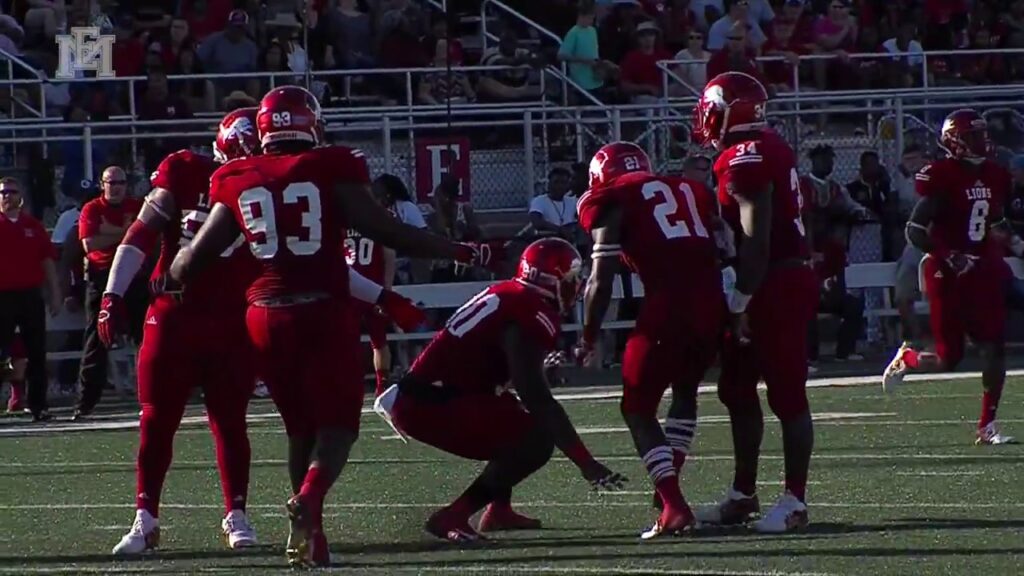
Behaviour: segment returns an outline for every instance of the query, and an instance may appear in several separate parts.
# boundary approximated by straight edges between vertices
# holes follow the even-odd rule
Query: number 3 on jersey
[[[262,239],[257,238],[250,241],[250,248],[255,257],[262,260],[275,258],[279,250],[278,227],[272,193],[263,186],[245,190],[238,198],[240,210],[246,229],[254,236],[263,235]],[[289,184],[282,193],[282,198],[285,205],[297,204],[304,200],[306,208],[301,214],[301,225],[308,231],[306,240],[302,240],[299,236],[285,235],[285,243],[288,250],[296,256],[305,256],[314,254],[320,249],[322,234],[320,193],[314,184],[307,182]],[[258,206],[258,215],[254,209]]]
[[[667,239],[679,238],[692,236],[690,229],[684,220],[684,214],[677,214],[679,207],[675,194],[665,182],[656,180],[644,184],[641,191],[647,201],[660,195],[660,202],[654,206],[653,214],[662,232]],[[700,218],[692,188],[685,182],[680,182],[678,189],[684,195],[690,217],[692,221],[693,231],[698,237],[705,238],[709,237],[708,231]],[[669,217],[676,219],[674,223],[670,222]]]

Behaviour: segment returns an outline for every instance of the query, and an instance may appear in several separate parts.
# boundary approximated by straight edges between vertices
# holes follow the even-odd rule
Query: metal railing
[[[640,142],[660,170],[675,170],[682,155],[689,154],[688,121],[695,98],[682,102],[664,102],[652,105],[562,107],[538,103],[532,106],[484,105],[417,107],[383,107],[325,110],[328,132],[341,133],[345,142],[365,149],[374,173],[387,172],[406,176],[406,182],[415,182],[415,142],[425,131],[471,136],[474,205],[484,211],[521,210],[539,190],[548,167],[560,153],[563,160],[584,161],[596,148],[606,142],[626,138]],[[916,127],[935,128],[923,118],[928,114],[979,103],[983,97],[987,108],[996,111],[1020,107],[1019,94],[999,86],[984,90],[901,94],[868,102],[859,95],[820,95],[813,114],[869,113],[877,120],[867,135],[850,141],[850,146],[874,148],[892,169],[909,131]],[[188,119],[142,121],[125,119],[89,123],[39,122],[10,122],[0,134],[0,145],[37,142],[81,141],[85,155],[84,174],[96,174],[91,154],[95,142],[132,142],[141,146],[154,139],[176,139],[208,145],[218,119],[213,115]],[[795,121],[808,113],[786,104],[795,100],[781,99],[769,109],[769,119],[781,125],[791,142],[800,149],[800,136],[788,131]],[[490,145],[477,144],[483,138],[501,133],[502,137]],[[574,137],[556,142],[548,133]],[[835,138],[828,138],[838,149],[842,144]],[[881,136],[888,125],[888,136]]]
[[[929,75],[929,58],[958,57],[970,58],[987,55],[1024,56],[1024,49],[1020,48],[1006,49],[955,50],[912,52],[878,53],[852,53],[845,56],[850,60],[877,60],[885,62],[920,60],[915,67],[919,68],[922,85],[912,90],[927,92],[935,90],[944,91],[953,87],[945,86],[934,86]],[[678,65],[697,65],[706,66],[706,61],[691,59],[659,61],[658,66],[663,72],[663,98],[676,98],[672,93],[670,80],[673,80],[692,94],[699,94],[702,87],[692,86],[672,70]],[[799,55],[797,64],[792,66],[791,74],[792,90],[779,93],[777,97],[816,97],[822,91],[815,91],[809,94],[805,91],[801,92],[800,71],[800,64],[816,61],[841,59],[838,54]],[[758,64],[777,62],[789,63],[790,59],[780,55],[756,57]],[[882,96],[908,89],[892,89],[864,90],[857,92]],[[854,91],[829,91],[831,93]],[[1017,85],[1016,90],[1022,89]]]

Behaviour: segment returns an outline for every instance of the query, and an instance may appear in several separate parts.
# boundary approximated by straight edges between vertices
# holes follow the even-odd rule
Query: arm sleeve
[[[99,224],[99,213],[94,202],[90,202],[85,205],[82,210],[79,221],[79,239],[83,240],[92,236],[98,232]]]

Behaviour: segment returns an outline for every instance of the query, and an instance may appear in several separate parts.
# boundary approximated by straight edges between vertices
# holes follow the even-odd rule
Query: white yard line
[[[993,503],[945,502],[934,503],[888,502],[816,502],[812,500],[808,504],[810,508],[857,509],[861,508],[936,509],[1024,509],[1024,502]],[[517,507],[528,508],[579,508],[602,507],[636,507],[650,504],[650,493],[644,493],[647,498],[629,502],[608,500],[606,495],[592,495],[591,500],[572,502],[532,501],[512,503]],[[0,510],[9,511],[71,510],[120,510],[131,511],[133,505],[129,502],[116,503],[44,504],[20,504],[0,505]],[[336,509],[434,509],[444,507],[449,503],[354,502],[356,503],[332,503],[327,505],[327,510]],[[161,509],[194,510],[223,510],[223,504],[202,504],[161,503]],[[279,504],[247,504],[247,510],[275,510],[284,515],[284,501]],[[718,502],[690,502],[694,506],[713,506]]]

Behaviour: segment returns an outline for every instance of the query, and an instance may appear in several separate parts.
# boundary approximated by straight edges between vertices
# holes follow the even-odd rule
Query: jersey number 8
[[[968,232],[968,237],[971,242],[980,242],[985,239],[987,228],[987,221],[990,209],[989,200],[976,200],[972,205],[970,213]]]
[[[249,244],[253,255],[260,260],[273,259],[279,251],[278,230],[272,193],[264,187],[256,187],[244,191],[239,197],[240,212],[246,228],[254,238]],[[291,183],[283,190],[282,197],[285,205],[296,204],[305,199],[306,209],[301,214],[301,224],[308,232],[306,241],[298,236],[285,236],[285,243],[288,250],[296,256],[308,256],[316,253],[321,248],[322,229],[320,192],[314,184],[307,182]],[[253,209],[259,206],[259,216]]]

